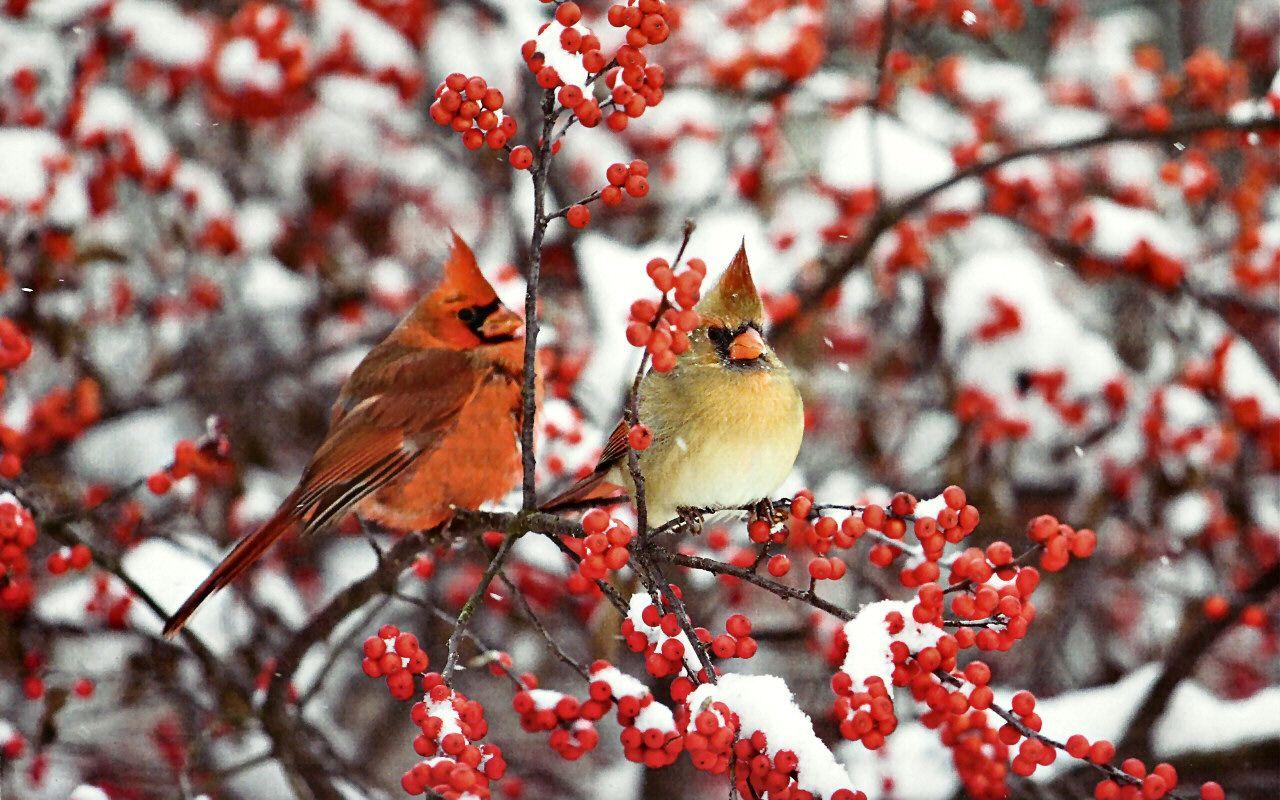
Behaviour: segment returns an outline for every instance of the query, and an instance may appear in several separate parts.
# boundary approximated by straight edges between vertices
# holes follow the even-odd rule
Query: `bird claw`
[[[678,515],[689,533],[696,535],[701,533],[703,526],[703,515],[700,509],[682,506],[676,509]]]
[[[790,514],[785,510],[777,507],[773,504],[772,500],[766,497],[757,502],[751,513],[752,519],[760,519],[768,522],[771,526],[784,522]]]

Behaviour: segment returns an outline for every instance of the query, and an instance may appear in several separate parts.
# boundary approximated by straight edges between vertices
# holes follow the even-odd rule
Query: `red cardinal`
[[[456,234],[440,287],[420,300],[389,336],[370,351],[347,380],[333,408],[329,431],[296,486],[267,524],[241,540],[167,622],[164,634],[172,637],[207,597],[233,580],[263,555],[282,534],[298,526],[305,535],[327,528],[353,509],[362,517],[404,530],[432,528],[449,518],[453,507],[472,509],[502,497],[520,481],[521,463],[518,442],[522,419],[523,319],[502,305],[477,266],[472,250]]]

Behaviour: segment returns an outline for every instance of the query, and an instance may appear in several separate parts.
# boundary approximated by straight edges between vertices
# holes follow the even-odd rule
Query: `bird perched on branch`
[[[703,321],[690,335],[691,347],[677,357],[676,366],[668,372],[651,371],[643,378],[638,395],[638,421],[652,431],[652,444],[638,453],[650,525],[660,525],[692,509],[737,507],[764,500],[782,484],[794,464],[803,436],[803,404],[787,368],[763,338],[764,305],[754,285],[744,246],[712,289],[696,307]],[[634,495],[635,489],[627,464],[629,425],[624,421],[613,432],[593,473],[542,506],[550,511],[584,500],[609,496],[621,485]]]
[[[427,529],[448,520],[454,507],[471,509],[504,496],[521,479],[519,436],[522,420],[523,320],[502,304],[464,241],[456,235],[438,287],[422,299],[384,340],[370,350],[346,381],[333,408],[329,431],[294,488],[268,523],[241,540],[167,622],[164,634],[173,636],[209,595],[226,585],[261,557],[282,534],[297,527],[306,535],[327,528],[353,509],[363,518],[402,530]]]

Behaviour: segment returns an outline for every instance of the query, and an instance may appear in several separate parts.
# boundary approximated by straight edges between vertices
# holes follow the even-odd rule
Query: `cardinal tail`
[[[181,630],[191,616],[208,597],[234,580],[262,556],[281,536],[298,522],[294,515],[294,498],[290,496],[272,518],[254,532],[241,539],[231,551],[167,621],[163,631],[166,638],[172,638]]]
[[[591,500],[606,498],[617,494],[623,488],[616,484],[606,481],[607,471],[596,471],[571,486],[563,492],[539,505],[538,510],[544,512],[554,512],[566,509],[576,504]],[[618,497],[619,502],[626,499],[625,494]]]

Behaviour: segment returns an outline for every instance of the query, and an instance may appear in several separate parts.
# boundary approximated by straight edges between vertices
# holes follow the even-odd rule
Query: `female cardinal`
[[[472,509],[505,495],[520,480],[521,464],[518,440],[523,416],[521,389],[523,342],[521,318],[502,305],[477,266],[473,253],[456,233],[440,286],[419,302],[387,337],[369,352],[346,381],[333,408],[329,431],[294,489],[267,523],[240,541],[167,622],[165,635],[177,633],[204,599],[246,570],[285,532],[298,526],[305,535],[324,529],[353,509],[362,517],[401,529],[425,529],[447,520],[453,507]]]
[[[765,310],[753,282],[744,246],[707,296],[697,306],[703,324],[689,335],[691,344],[668,373],[648,372],[641,384],[638,399],[639,421],[653,432],[652,444],[637,455],[644,482],[649,525],[659,525],[680,515],[683,509],[736,507],[766,499],[790,473],[801,444],[803,429],[803,403],[788,371],[762,337]],[[628,427],[624,421],[614,430],[593,473],[542,506],[549,511],[583,499],[605,497],[618,483],[635,492],[627,465]]]

